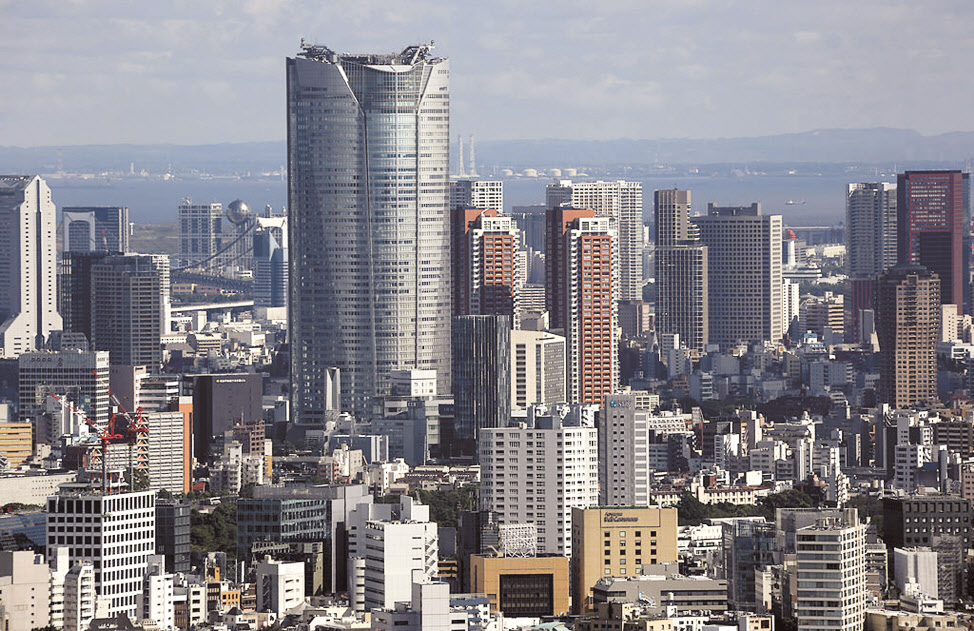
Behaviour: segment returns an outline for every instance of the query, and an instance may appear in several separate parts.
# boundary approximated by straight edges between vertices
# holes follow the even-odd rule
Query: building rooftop
[[[432,57],[431,52],[434,46],[434,42],[408,46],[399,53],[379,54],[365,53],[367,54],[338,53],[323,45],[305,43],[302,39],[300,56],[314,60],[333,64],[348,63],[363,65],[388,66],[411,66],[421,62],[438,62],[442,59]]]

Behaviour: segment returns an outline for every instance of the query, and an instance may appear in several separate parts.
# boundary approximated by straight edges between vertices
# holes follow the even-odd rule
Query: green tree
[[[215,551],[221,551],[227,553],[228,559],[236,557],[236,502],[232,500],[225,500],[211,512],[203,513],[194,509],[191,514],[191,548],[206,552]]]

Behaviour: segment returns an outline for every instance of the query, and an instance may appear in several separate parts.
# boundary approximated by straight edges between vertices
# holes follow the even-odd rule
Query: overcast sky
[[[480,140],[520,138],[700,138],[763,135],[823,128],[889,126],[915,129],[926,134],[973,129],[974,2],[967,0],[910,1],[896,0],[617,0],[551,1],[513,0],[308,0],[172,1],[0,0],[0,145],[39,145],[167,142],[185,144],[282,139],[285,135],[284,58],[297,52],[301,37],[347,52],[392,52],[412,43],[435,40],[437,54],[451,58],[452,134],[475,134]]]

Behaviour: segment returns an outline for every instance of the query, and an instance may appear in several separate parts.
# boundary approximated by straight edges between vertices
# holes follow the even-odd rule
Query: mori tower
[[[287,61],[289,216],[291,247],[289,324],[291,356],[292,414],[301,424],[317,424],[325,418],[329,367],[340,368],[341,410],[365,416],[371,412],[372,398],[389,393],[389,371],[405,369],[437,370],[438,391],[450,391],[451,318],[449,200],[449,63],[431,55],[431,45],[411,46],[395,54],[338,54],[323,46],[302,45],[302,52]]]

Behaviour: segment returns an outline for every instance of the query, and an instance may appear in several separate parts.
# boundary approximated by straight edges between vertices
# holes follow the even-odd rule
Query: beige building
[[[677,531],[677,508],[631,507],[601,507],[596,508],[575,508],[572,512],[573,587],[574,609],[576,613],[591,611],[591,590],[597,581],[607,576],[642,575],[644,566],[675,562],[678,558]]]
[[[561,615],[569,612],[569,558],[562,556],[513,557],[491,557],[472,555],[470,561],[470,585],[472,593],[488,594],[491,613],[502,613],[507,617],[535,617]]]
[[[564,337],[544,331],[520,330],[511,330],[511,373],[512,377],[511,390],[511,409],[524,409],[536,403],[551,405],[566,401],[566,382],[565,373],[566,341]]]
[[[0,463],[6,463],[6,467],[13,468],[18,467],[32,456],[32,424],[28,422],[0,422]]]
[[[29,631],[47,626],[50,621],[50,571],[42,556],[29,551],[1,551],[0,556],[0,627],[5,631]]]

